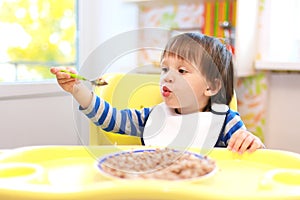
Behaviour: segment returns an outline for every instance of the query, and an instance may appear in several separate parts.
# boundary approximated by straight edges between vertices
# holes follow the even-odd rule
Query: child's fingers
[[[260,148],[262,148],[259,146],[261,146],[258,142],[254,140],[252,144],[250,146],[247,151],[251,153],[255,151]]]
[[[253,152],[258,149],[265,148],[265,147],[261,141],[259,140],[261,139],[255,138],[253,142],[249,148],[248,150],[250,153]]]
[[[264,144],[261,142],[259,138],[247,131],[243,130],[240,130],[233,134],[228,144],[228,149],[234,151],[234,152],[238,152],[241,154],[247,151],[251,153],[260,148],[265,148]]]
[[[238,152],[241,146],[244,141],[245,137],[244,134],[246,133],[240,132],[233,134],[229,142],[229,146],[228,144],[230,150],[237,152]]]
[[[51,67],[50,70],[51,73],[55,75],[57,72],[58,71],[56,67]]]
[[[243,153],[250,147],[253,146],[254,138],[250,136],[252,135],[247,135],[240,147],[238,151],[238,152],[242,154]]]
[[[234,145],[235,141],[234,137],[232,136],[229,141],[227,147],[229,150],[232,150]]]
[[[72,78],[73,79],[66,79],[58,80],[58,84],[66,91],[68,92],[72,92],[73,90],[74,84],[76,84],[76,80]]]
[[[68,78],[64,77],[67,75],[64,74],[62,75],[56,75],[60,77],[58,79],[57,77],[57,82],[60,84],[65,84],[70,82],[74,82],[75,80],[72,78],[70,78],[66,77]]]
[[[50,70],[51,73],[55,75],[58,83],[64,90],[71,93],[73,91],[73,87],[77,82],[77,80],[73,78],[71,78],[71,75],[67,73],[60,71],[63,70],[69,71],[73,73],[77,73],[75,69],[68,67],[51,67]]]
[[[52,67],[51,66],[50,71],[52,74],[58,74],[56,73],[60,72],[60,70],[64,70],[67,68],[63,67]]]
[[[255,150],[259,148],[259,145],[255,142],[253,142],[250,146],[247,151],[251,153],[255,151]]]

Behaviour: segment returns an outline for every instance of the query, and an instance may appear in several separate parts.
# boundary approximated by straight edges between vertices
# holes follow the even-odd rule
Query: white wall
[[[268,148],[272,148],[292,151],[295,152],[300,153],[300,73],[287,74],[289,73],[272,73],[269,78],[269,85],[267,109],[266,128],[266,144]]]
[[[19,147],[31,145],[70,145],[79,144],[78,136],[73,115],[72,98],[59,88],[56,82],[51,83],[46,83],[7,85],[0,85],[0,149],[3,149]]]
[[[138,10],[136,5],[124,2],[124,0],[109,0],[111,1],[103,0],[78,0],[79,16],[79,67],[88,59],[91,52],[101,45],[101,44],[117,35],[127,31],[131,31],[138,28]]]

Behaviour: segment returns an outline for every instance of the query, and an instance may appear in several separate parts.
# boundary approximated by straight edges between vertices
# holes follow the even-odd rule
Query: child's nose
[[[173,70],[169,70],[164,76],[163,80],[166,82],[170,83],[174,82],[175,78],[175,72],[174,74]]]

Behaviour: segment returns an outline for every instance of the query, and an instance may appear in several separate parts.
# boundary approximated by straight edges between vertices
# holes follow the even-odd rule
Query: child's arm
[[[76,100],[81,106],[83,108],[87,108],[90,104],[92,100],[92,92],[84,85],[78,80],[73,78],[71,78],[70,74],[62,72],[60,71],[63,70],[67,70],[73,73],[78,73],[73,68],[53,67],[50,70],[52,74],[56,75],[56,78],[58,83],[61,87],[61,88],[67,92],[71,93]]]
[[[80,109],[96,126],[100,126],[104,130],[110,132],[118,133],[136,136],[141,136],[144,128],[145,123],[149,115],[151,108],[144,108],[140,110],[130,109],[123,109],[119,110],[115,108],[103,99],[96,95],[93,95],[92,101],[90,105],[86,109],[80,108]]]
[[[70,77],[68,73],[61,72],[61,70],[67,70],[73,73],[77,73],[73,68],[69,68],[54,67],[50,69],[51,73],[56,75],[57,81],[60,86],[67,92],[71,93],[80,105],[80,110],[94,123],[99,126],[106,131],[137,136],[140,136],[144,128],[145,121],[150,113],[150,108],[144,108],[140,111],[132,109],[128,109],[118,110],[114,108],[108,103],[103,99],[93,94],[85,85],[81,84],[79,80]]]

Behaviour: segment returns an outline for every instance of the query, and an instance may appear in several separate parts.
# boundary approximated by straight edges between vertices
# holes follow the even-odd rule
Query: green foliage
[[[0,0],[0,21],[3,23],[19,24],[30,37],[30,41],[26,47],[22,46],[18,46],[10,47],[7,51],[11,61],[49,62],[54,63],[74,63],[76,59],[76,31],[75,0]],[[30,68],[36,70],[46,77],[49,75],[40,67],[30,66]]]

